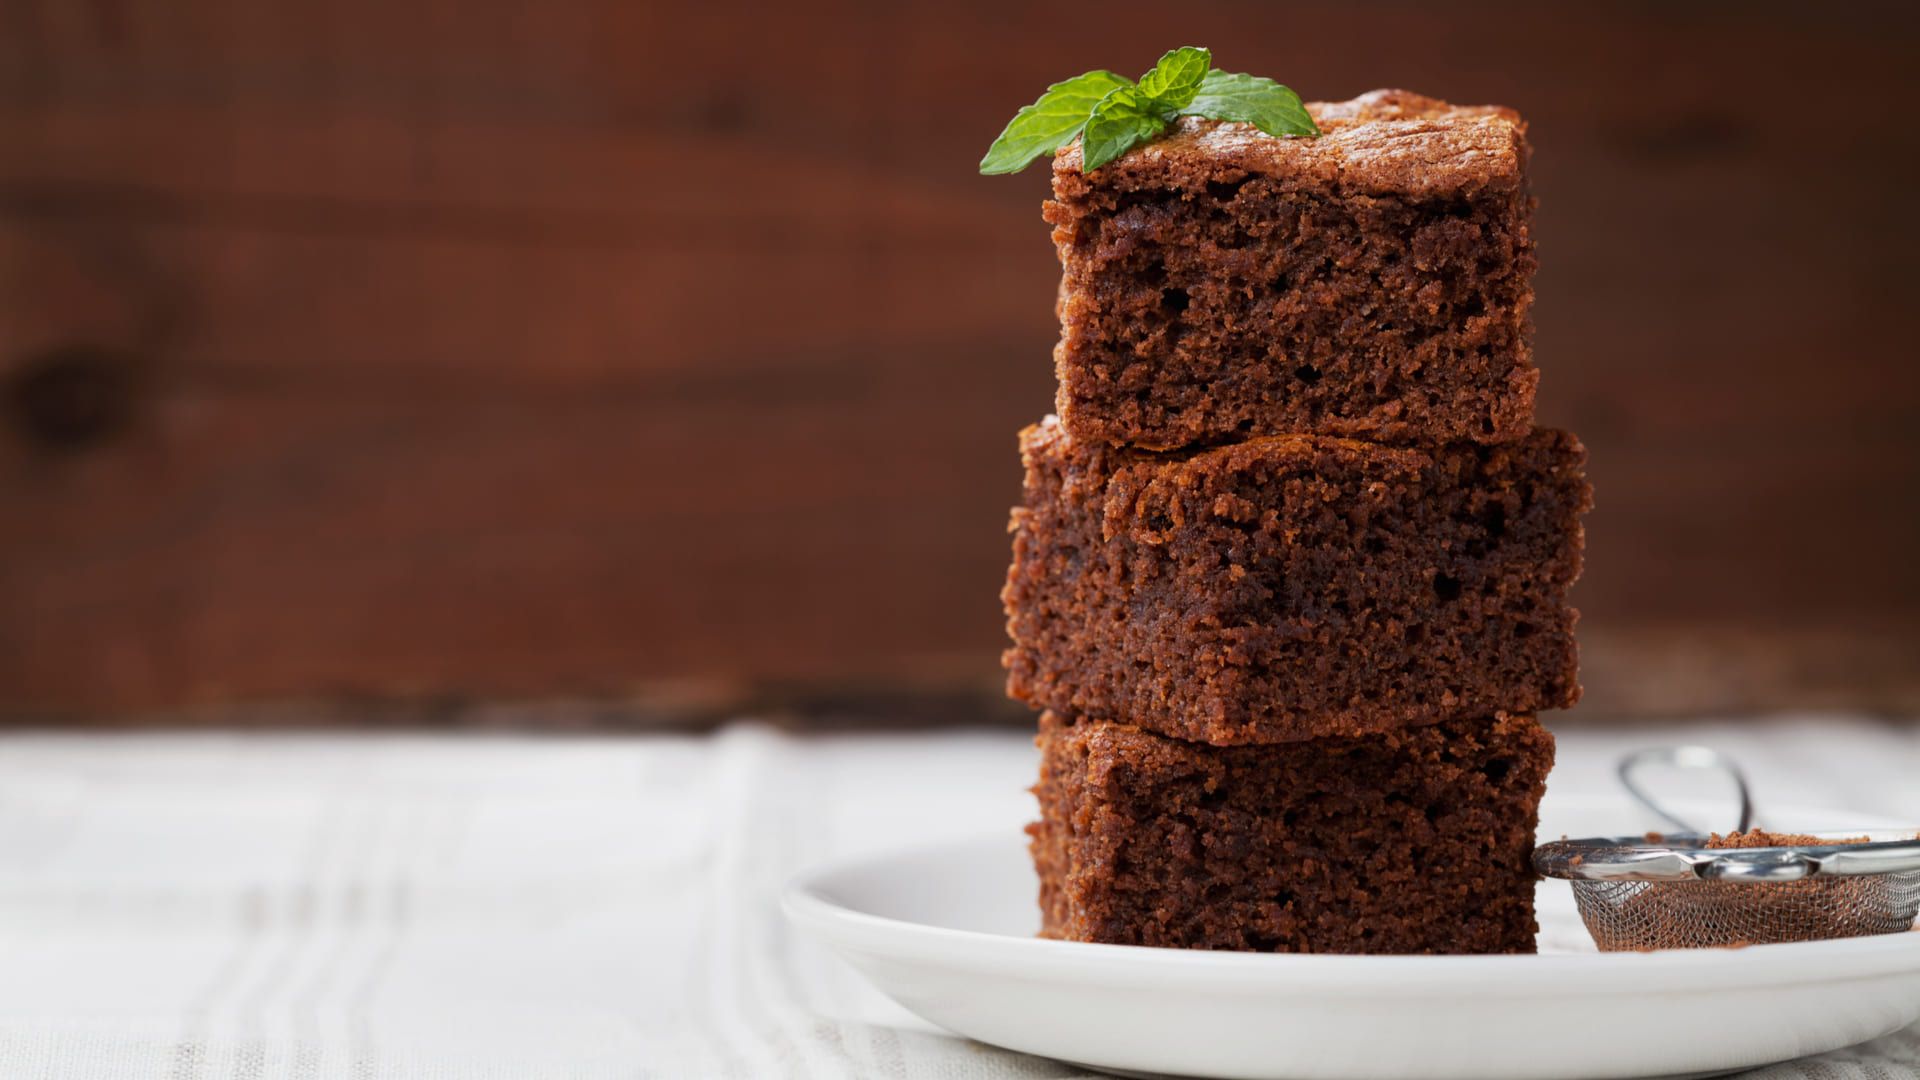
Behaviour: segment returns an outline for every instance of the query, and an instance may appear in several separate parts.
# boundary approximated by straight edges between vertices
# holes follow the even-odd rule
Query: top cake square
[[[1064,333],[1055,353],[1061,422],[1076,440],[1163,450],[1282,433],[1335,435],[1398,444],[1512,441],[1529,432],[1538,374],[1531,361],[1532,242],[1525,125],[1514,111],[1498,107],[1461,107],[1406,92],[1381,90],[1347,102],[1308,105],[1323,133],[1319,138],[1273,138],[1247,125],[1183,118],[1164,136],[1087,175],[1076,144],[1057,154],[1046,214],[1064,271],[1058,305]]]

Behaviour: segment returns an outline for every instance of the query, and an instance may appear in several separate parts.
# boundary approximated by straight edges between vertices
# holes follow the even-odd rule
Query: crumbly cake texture
[[[1383,90],[1346,102],[1307,105],[1324,132],[1319,138],[1272,138],[1249,126],[1185,117],[1162,138],[1086,175],[1076,144],[1055,156],[1052,199],[1044,208],[1065,274],[1057,304],[1064,332],[1055,354],[1059,415],[1076,438],[1155,450],[1287,432],[1333,434],[1391,443],[1497,442],[1522,438],[1529,431],[1538,376],[1530,355],[1533,252],[1525,125],[1511,109],[1457,106],[1403,91]]]
[[[1582,514],[1591,503],[1581,444],[1567,433],[1542,429],[1515,443],[1410,450],[1321,436],[1272,436],[1186,455],[1157,455],[1078,442],[1051,419],[1022,432],[1026,499],[1013,515],[1013,560],[1003,594],[1012,646],[1004,655],[1011,696],[1040,708],[1078,715],[1113,716],[1170,737],[1226,745],[1358,735],[1461,718],[1569,706],[1578,698],[1575,612],[1564,599],[1582,564]]]
[[[1340,953],[1526,953],[1535,951],[1533,836],[1554,746],[1552,736],[1531,717],[1503,714],[1357,739],[1326,739],[1271,746],[1213,747],[1160,736],[1129,725],[1046,714],[1041,718],[1040,820],[1028,828],[1039,879],[1044,936],[1078,941],[1219,950]]]

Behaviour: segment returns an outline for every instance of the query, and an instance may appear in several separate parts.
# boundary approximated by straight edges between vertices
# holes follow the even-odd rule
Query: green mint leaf
[[[1021,109],[997,138],[979,164],[980,173],[990,175],[1018,173],[1042,155],[1054,153],[1079,138],[1082,145],[1082,171],[1090,172],[1120,157],[1136,145],[1160,136],[1176,116],[1187,115],[1251,124],[1270,136],[1318,136],[1321,132],[1295,92],[1267,78],[1212,70],[1212,55],[1206,48],[1187,46],[1168,51],[1137,83],[1101,69],[1052,85],[1036,102]]]
[[[1138,82],[1139,89],[1151,103],[1151,107],[1164,113],[1173,113],[1188,106],[1199,90],[1211,66],[1212,58],[1209,49],[1188,46],[1175,49],[1162,56],[1153,69],[1142,76]]]
[[[1134,146],[1157,136],[1165,130],[1168,122],[1139,88],[1132,84],[1112,89],[1094,108],[1082,136],[1082,172],[1090,172],[1121,156]]]
[[[1180,110],[1180,114],[1200,116],[1212,119],[1248,123],[1271,136],[1318,136],[1321,132],[1294,91],[1267,78],[1213,70],[1206,73],[1197,94]]]
[[[1080,135],[1097,105],[1110,93],[1120,88],[1131,89],[1133,84],[1123,77],[1105,70],[1095,70],[1053,85],[1032,104],[1021,109],[990,147],[979,166],[980,173],[990,175],[1018,173],[1038,157],[1064,147]]]

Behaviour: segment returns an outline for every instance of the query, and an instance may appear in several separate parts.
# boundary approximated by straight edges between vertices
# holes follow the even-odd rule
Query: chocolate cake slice
[[[1324,132],[1319,138],[1273,138],[1247,126],[1185,117],[1164,137],[1086,174],[1076,145],[1054,158],[1053,198],[1045,208],[1064,273],[1058,304],[1064,334],[1057,348],[1058,414],[1076,439],[1164,450],[1278,433],[1334,434],[1390,443],[1500,442],[1524,438],[1530,429],[1537,377],[1529,344],[1534,265],[1525,125],[1514,111],[1497,107],[1461,107],[1402,91],[1382,90],[1345,102],[1307,106]]]
[[[1047,713],[1041,719],[1040,820],[1029,828],[1039,880],[1044,936],[1079,941],[1201,949],[1341,953],[1525,953],[1535,951],[1534,876],[1530,861],[1538,806],[1553,759],[1553,737],[1530,717],[1502,714],[1356,739],[1324,739],[1268,746],[1212,747],[1166,738],[1126,724]]]
[[[1081,442],[1050,420],[1022,433],[1026,498],[1013,517],[1013,561],[1003,594],[1013,645],[1005,654],[1011,696],[1040,708],[1079,715],[1115,717],[1162,735],[1223,745],[1360,735],[1443,721],[1569,706],[1578,696],[1574,611],[1565,598],[1582,565],[1582,514],[1591,503],[1582,447],[1570,434],[1542,429],[1508,444],[1397,448],[1322,436],[1272,436],[1190,454],[1158,455]]]

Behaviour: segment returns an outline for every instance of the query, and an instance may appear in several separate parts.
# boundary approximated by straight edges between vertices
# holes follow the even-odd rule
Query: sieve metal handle
[[[1753,809],[1748,783],[1744,773],[1731,758],[1709,747],[1693,745],[1641,749],[1625,755],[1617,764],[1616,771],[1621,784],[1638,803],[1681,832],[1703,836],[1705,832],[1668,811],[1634,780],[1634,771],[1644,765],[1655,764],[1681,768],[1719,771],[1732,779],[1737,789],[1740,805],[1738,823],[1734,831],[1744,832],[1752,825]]]

